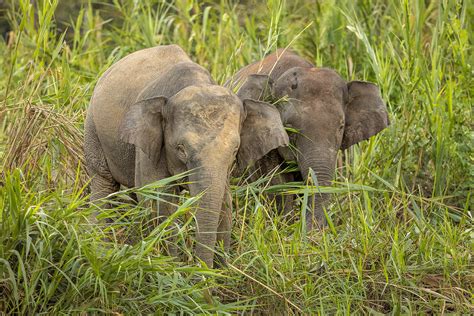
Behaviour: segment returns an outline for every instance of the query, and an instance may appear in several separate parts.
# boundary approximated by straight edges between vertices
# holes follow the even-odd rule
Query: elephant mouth
[[[190,194],[190,190],[189,185],[188,183],[180,183],[182,184],[178,184],[177,189],[177,194],[181,196],[188,196]],[[186,180],[187,182],[189,181],[187,180]]]

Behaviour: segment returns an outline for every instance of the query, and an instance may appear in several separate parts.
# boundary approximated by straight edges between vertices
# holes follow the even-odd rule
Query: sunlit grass
[[[12,28],[7,41],[0,38],[0,146],[2,179],[0,185],[0,311],[24,314],[95,313],[143,314],[152,313],[277,313],[281,314],[348,313],[470,313],[473,309],[473,242],[471,189],[473,185],[471,116],[472,98],[472,15],[474,8],[470,1],[316,1],[217,1],[113,1],[105,3],[83,1],[67,22],[70,26],[67,33],[58,33],[55,15],[66,2],[39,1],[36,10],[29,0],[18,0],[7,14]],[[280,47],[290,47],[317,65],[334,68],[348,80],[369,80],[379,85],[390,112],[391,126],[381,134],[340,154],[334,186],[323,188],[294,183],[271,187],[269,176],[250,183],[246,178],[232,179],[234,222],[231,251],[225,255],[228,265],[215,270],[198,267],[191,256],[193,237],[192,204],[200,197],[176,196],[179,228],[172,230],[173,220],[157,222],[146,201],[160,199],[179,176],[139,189],[125,190],[113,196],[111,210],[88,202],[88,180],[83,167],[82,146],[84,114],[97,79],[110,65],[132,51],[153,45],[178,43],[196,61],[208,69],[217,82],[222,83],[239,68]],[[310,193],[322,191],[334,194],[327,210],[329,227],[322,231],[305,233],[301,206]],[[269,194],[299,195],[292,214],[282,214]],[[179,261],[165,255],[166,241],[175,237],[181,253]],[[146,200],[136,206],[128,194],[141,194]],[[92,221],[94,212],[99,214],[99,222]]]

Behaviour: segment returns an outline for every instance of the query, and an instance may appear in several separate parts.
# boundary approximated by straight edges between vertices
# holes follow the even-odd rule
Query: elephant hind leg
[[[112,193],[116,192],[120,189],[120,185],[115,181],[111,178],[101,176],[101,175],[90,172],[90,176],[92,177],[90,185],[91,191],[90,200],[92,204],[97,201],[105,198]],[[98,223],[98,213],[96,210],[89,219],[91,223]],[[100,204],[101,209],[111,209],[111,203]],[[111,223],[111,219],[106,219],[104,223]]]
[[[91,193],[90,200],[95,201],[106,197],[110,194],[118,191],[120,187],[119,183],[114,179],[108,166],[106,158],[96,132],[95,125],[91,116],[92,115],[87,115],[85,123],[85,139],[84,148],[87,171],[91,179]]]
[[[86,159],[87,172],[91,178],[90,187],[91,192],[90,197],[91,204],[105,198],[112,193],[117,192],[120,188],[120,184],[114,180],[107,165],[106,159],[96,135],[93,135],[96,139],[89,137],[90,136],[86,129],[85,155]],[[98,214],[96,210],[90,219],[91,223],[96,223],[98,222],[97,218]],[[111,207],[110,203],[100,204],[101,208],[106,209],[112,208]],[[106,220],[107,223],[111,221]]]
[[[105,198],[109,195],[120,190],[120,185],[114,179],[97,174],[94,175],[90,175],[92,176],[91,183],[91,190],[90,201],[96,201]]]

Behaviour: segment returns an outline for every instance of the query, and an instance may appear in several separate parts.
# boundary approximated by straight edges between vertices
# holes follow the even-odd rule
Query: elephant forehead
[[[228,111],[225,111],[224,108],[219,106],[205,105],[203,106],[197,105],[195,106],[190,106],[188,110],[184,112],[187,117],[193,122],[204,126],[210,128],[223,128],[224,122],[228,116]]]
[[[201,104],[192,102],[176,109],[174,118],[176,124],[185,124],[189,128],[210,129],[214,130],[223,128],[226,121],[231,120],[240,121],[240,117],[239,112],[235,111],[233,108],[219,105],[205,104]]]
[[[236,96],[228,89],[217,85],[210,84],[198,85],[200,84],[188,86],[180,91],[172,98],[179,102],[193,101],[203,102],[210,101],[218,99],[232,98]]]
[[[324,124],[329,126],[333,123],[339,124],[340,120],[344,118],[344,111],[343,106],[340,102],[336,102],[333,100],[326,100],[322,101],[317,99],[311,102],[307,102],[305,107],[303,107],[302,112],[303,118],[311,119],[318,118],[324,121]]]
[[[182,133],[182,137],[185,139],[188,144],[195,148],[196,148],[208,145],[214,142],[218,142],[221,149],[223,149],[229,144],[233,144],[239,141],[240,137],[238,124],[235,124],[235,122],[229,121],[223,121],[217,126],[205,126],[201,124],[192,124],[188,125]]]
[[[331,69],[325,68],[315,68],[309,68],[297,69],[299,71],[289,72],[285,75],[288,77],[292,77],[303,85],[318,86],[323,86],[327,88],[340,88],[346,84],[345,80],[335,71]]]
[[[190,128],[211,129],[218,129],[223,127],[225,121],[230,120],[240,121],[240,116],[243,111],[242,105],[239,99],[227,89],[216,86],[197,86],[193,87],[189,87],[171,99],[170,105],[173,110],[173,116],[175,123],[180,125],[185,124]]]
[[[345,83],[337,78],[332,77],[320,76],[308,76],[300,80],[297,88],[295,92],[303,99],[317,99],[325,101],[324,103],[332,103],[332,101],[341,101],[337,103],[342,103],[344,96],[344,92],[346,88]]]

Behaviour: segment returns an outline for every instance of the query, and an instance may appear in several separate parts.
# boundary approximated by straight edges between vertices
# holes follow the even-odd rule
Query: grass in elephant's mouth
[[[2,179],[0,185],[0,311],[25,314],[96,313],[144,314],[151,313],[255,313],[259,314],[410,313],[471,313],[474,307],[472,296],[474,281],[472,254],[472,137],[470,129],[472,58],[470,22],[474,8],[470,1],[444,1],[438,2],[398,1],[328,2],[270,0],[266,2],[248,1],[243,4],[177,1],[169,5],[160,0],[122,1],[100,6],[95,1],[78,11],[67,35],[57,34],[53,14],[66,2],[40,1],[35,15],[30,0],[20,0],[9,14],[13,30],[6,41],[0,39],[0,111]],[[207,68],[220,83],[242,66],[277,48],[288,45],[317,65],[333,68],[349,80],[363,79],[378,83],[390,110],[391,127],[379,136],[340,154],[335,186],[323,189],[335,195],[328,210],[330,226],[323,231],[304,233],[297,202],[292,214],[282,214],[266,193],[297,194],[302,202],[315,189],[298,183],[271,187],[265,177],[253,183],[238,182],[233,186],[234,212],[233,242],[227,265],[218,271],[200,268],[189,260],[193,223],[189,215],[194,199],[181,197],[178,210],[182,224],[180,230],[171,230],[169,221],[153,229],[148,208],[118,201],[110,213],[87,203],[87,180],[82,164],[82,136],[84,112],[98,77],[114,62],[135,49],[166,43],[179,43],[196,61]],[[175,233],[183,254],[181,262],[175,262],[160,251]],[[114,222],[106,226],[88,222],[91,214],[98,211]],[[155,199],[154,189],[169,186],[171,180],[165,180],[137,192]]]

